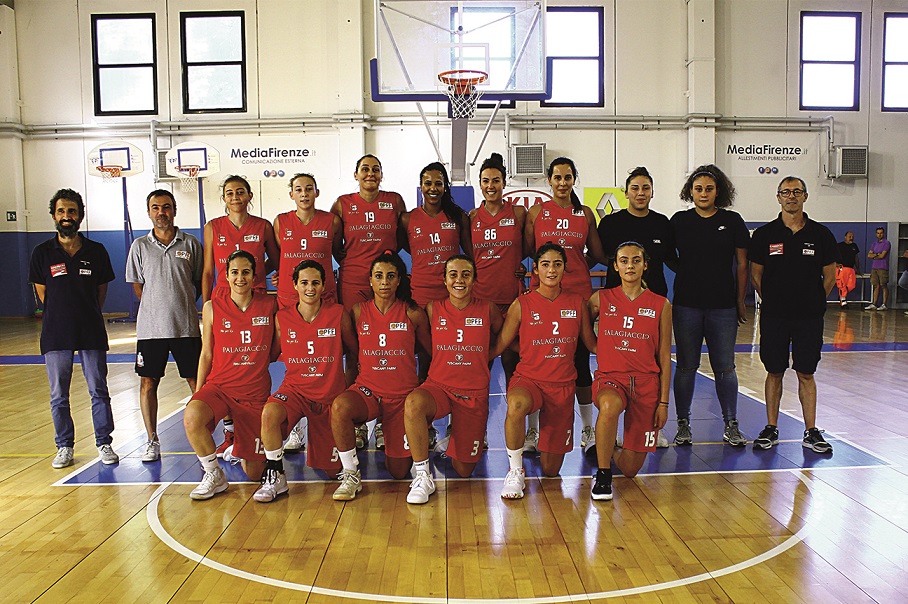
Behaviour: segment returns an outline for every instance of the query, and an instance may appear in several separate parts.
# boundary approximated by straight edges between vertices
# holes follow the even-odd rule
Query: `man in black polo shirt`
[[[767,372],[765,387],[768,423],[754,443],[755,447],[769,449],[780,441],[777,425],[781,399],[783,374],[789,365],[789,351],[799,382],[799,396],[805,423],[803,446],[819,453],[830,453],[832,448],[816,426],[816,404],[817,392],[814,376],[820,357],[827,297],[835,284],[836,262],[836,241],[828,228],[810,219],[802,208],[809,195],[804,180],[790,175],[782,180],[777,189],[777,197],[782,209],[777,219],[757,229],[751,239],[748,257],[752,264],[751,273],[754,287],[762,299],[760,325],[760,357]]]
[[[55,469],[73,465],[75,434],[70,408],[70,387],[74,354],[77,350],[91,397],[95,439],[101,461],[105,464],[116,464],[120,459],[111,447],[114,424],[107,384],[107,361],[108,339],[101,311],[107,290],[107,283],[115,279],[108,254],[103,246],[84,237],[78,231],[85,214],[83,201],[80,194],[70,189],[60,189],[50,201],[50,212],[55,224],[57,235],[34,249],[31,257],[29,279],[35,286],[38,296],[44,304],[40,349],[44,355],[51,396],[51,410],[58,452],[52,464]]]

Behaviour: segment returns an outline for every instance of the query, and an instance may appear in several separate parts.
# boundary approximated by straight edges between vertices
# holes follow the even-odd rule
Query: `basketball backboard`
[[[485,100],[543,100],[551,97],[551,83],[546,66],[544,29],[546,0],[375,0],[375,23],[376,57],[370,63],[373,101],[447,101],[446,85],[439,81],[438,74],[449,70],[466,69],[486,72],[490,78],[477,86]]]
[[[87,171],[89,175],[108,178],[115,177],[125,177],[144,172],[144,161],[142,151],[133,144],[123,141],[109,141],[96,146],[87,156]]]
[[[219,153],[215,148],[205,143],[193,141],[189,141],[178,144],[166,152],[166,171],[168,175],[180,178],[203,178],[220,172],[219,161]]]

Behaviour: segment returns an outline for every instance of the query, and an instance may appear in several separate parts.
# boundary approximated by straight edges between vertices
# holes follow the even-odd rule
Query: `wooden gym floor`
[[[446,460],[433,458],[439,491],[426,506],[406,505],[407,481],[386,481],[377,451],[361,454],[368,483],[354,502],[333,502],[334,483],[305,469],[302,455],[286,458],[291,494],[270,504],[256,504],[239,468],[228,468],[231,489],[207,502],[192,502],[187,495],[202,475],[182,433],[181,408],[190,392],[171,364],[160,388],[163,460],[145,465],[138,459],[144,436],[133,367],[134,324],[111,324],[110,386],[116,422],[114,446],[123,459],[118,466],[101,467],[96,458],[87,394],[78,368],[73,381],[73,405],[77,435],[75,468],[53,470],[54,449],[46,377],[38,350],[38,320],[1,320],[0,330],[0,602],[592,602],[596,601],[839,602],[908,602],[908,387],[905,383],[908,318],[901,311],[869,312],[829,307],[826,346],[818,374],[819,424],[835,447],[832,458],[803,449],[794,375],[786,378],[780,446],[768,452],[722,446],[721,421],[705,355],[694,402],[694,447],[657,450],[636,480],[616,478],[613,502],[594,502],[589,498],[590,466],[577,449],[569,455],[560,479],[539,479],[538,462],[527,455],[528,489],[524,500],[504,502],[498,497],[506,465],[502,438],[503,398],[500,371],[493,376],[490,449],[473,480],[452,479]],[[754,320],[739,329],[737,363],[740,384],[739,419],[746,434],[753,439],[766,422],[761,390],[765,375],[754,347]],[[673,438],[676,424],[670,420],[666,433]]]

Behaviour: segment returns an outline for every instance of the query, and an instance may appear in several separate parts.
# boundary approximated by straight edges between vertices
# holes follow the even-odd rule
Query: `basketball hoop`
[[[200,169],[200,165],[186,165],[184,166],[178,166],[177,169],[180,173],[181,190],[184,192],[192,192],[196,191],[198,174]]]
[[[439,81],[447,85],[445,92],[450,100],[451,108],[451,115],[453,119],[472,118],[475,114],[476,107],[479,99],[483,92],[476,87],[488,79],[488,74],[482,71],[463,69],[442,71],[438,76]]]
[[[97,166],[97,170],[101,173],[104,183],[111,183],[115,182],[114,179],[121,177],[122,166],[112,165],[107,165],[105,166]]]

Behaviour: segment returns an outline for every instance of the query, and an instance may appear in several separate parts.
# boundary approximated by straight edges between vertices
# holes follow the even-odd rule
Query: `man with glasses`
[[[757,229],[751,239],[748,256],[752,264],[751,273],[753,285],[762,299],[760,325],[760,357],[767,372],[765,391],[768,423],[753,444],[756,448],[769,449],[779,442],[778,420],[782,390],[783,375],[788,367],[790,357],[799,382],[798,390],[805,426],[802,446],[818,453],[831,453],[832,448],[816,425],[816,405],[817,391],[814,376],[820,357],[827,297],[835,284],[836,264],[836,241],[828,228],[808,218],[802,208],[808,197],[806,184],[799,177],[789,176],[782,180],[777,189],[777,199],[782,209],[778,218]]]
[[[871,272],[872,297],[871,302],[865,309],[871,311],[876,310],[881,311],[886,310],[889,295],[888,286],[889,275],[888,266],[889,262],[888,258],[891,248],[891,244],[885,237],[885,231],[884,227],[877,227],[876,232],[877,241],[872,244],[867,258],[872,259]],[[880,290],[882,290],[881,305],[876,307],[876,303],[880,296]]]

